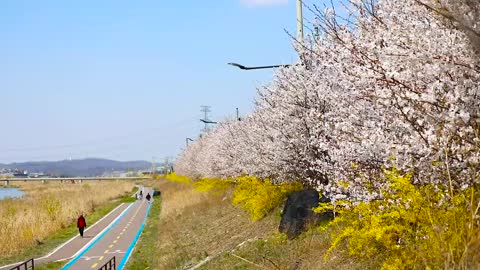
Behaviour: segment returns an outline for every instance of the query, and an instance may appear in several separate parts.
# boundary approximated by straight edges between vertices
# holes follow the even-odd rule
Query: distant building
[[[15,169],[13,173],[13,177],[20,178],[24,178],[28,177],[28,172],[26,171],[21,170],[17,169]]]

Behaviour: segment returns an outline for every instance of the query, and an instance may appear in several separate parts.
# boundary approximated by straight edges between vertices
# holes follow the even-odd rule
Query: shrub
[[[56,220],[60,212],[62,207],[62,203],[61,202],[58,198],[51,196],[46,195],[41,199],[41,203],[42,207],[46,212],[47,213],[50,220]]]
[[[223,193],[230,187],[234,184],[234,180],[230,179],[208,178],[204,178],[200,180],[195,182],[194,183],[194,188],[199,191],[204,192],[212,192],[217,195],[219,195]]]
[[[191,182],[192,182],[190,178],[185,176],[179,176],[174,172],[165,176],[165,178],[171,181],[186,184],[191,184]]]
[[[394,169],[385,173],[390,189],[383,192],[384,199],[368,203],[362,202],[355,206],[346,202],[337,202],[337,212],[341,215],[333,221],[339,230],[334,236],[333,242],[326,257],[342,242],[347,242],[349,251],[352,255],[365,256],[381,253],[386,254],[382,269],[468,269],[480,266],[480,258],[476,250],[480,244],[480,189],[476,187],[469,188],[462,191],[453,191],[446,188],[431,185],[421,186],[413,186],[410,174],[401,175]],[[323,210],[333,205],[322,205],[316,210]]]
[[[263,217],[269,212],[282,203],[289,193],[300,190],[303,186],[299,183],[294,182],[292,183],[283,183],[279,185],[275,185],[268,179],[262,180],[252,176],[243,176],[237,178],[238,183],[234,191],[232,203],[235,204],[241,204],[243,209],[249,212],[252,220],[257,220]]]
[[[234,186],[232,204],[236,205],[241,204],[242,208],[248,212],[252,220],[256,220],[260,219],[282,203],[289,193],[302,189],[302,185],[298,182],[286,183],[275,185],[268,179],[263,180],[252,176],[242,176],[234,179],[204,178],[194,182],[188,177],[184,176],[180,176],[173,173],[166,176],[165,178],[171,181],[187,184],[193,183],[195,190],[203,192],[211,192],[217,195],[224,193],[229,187]]]

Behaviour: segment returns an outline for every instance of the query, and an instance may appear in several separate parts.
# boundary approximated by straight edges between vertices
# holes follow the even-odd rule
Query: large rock
[[[324,213],[317,214],[312,211],[313,208],[317,207],[320,202],[324,203],[331,201],[327,198],[323,197],[320,199],[317,191],[313,189],[307,189],[289,194],[284,208],[282,217],[279,228],[279,231],[287,235],[288,239],[292,239],[294,238],[307,229],[308,225],[324,220],[329,220],[333,219],[333,212],[329,211]]]

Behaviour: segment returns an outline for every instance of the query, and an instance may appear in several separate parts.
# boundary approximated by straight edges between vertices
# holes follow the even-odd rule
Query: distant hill
[[[151,163],[144,161],[128,161],[124,162],[105,159],[91,158],[86,159],[74,160],[51,161],[29,162],[5,164],[0,164],[0,168],[4,168],[25,170],[31,173],[44,173],[57,176],[98,176],[109,172],[116,171],[139,170],[147,169],[151,167]]]

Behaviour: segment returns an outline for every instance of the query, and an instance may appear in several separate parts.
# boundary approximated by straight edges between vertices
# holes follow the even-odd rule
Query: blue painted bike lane
[[[77,270],[98,269],[113,257],[115,257],[117,269],[122,270],[128,259],[135,245],[139,238],[145,224],[151,205],[145,200],[134,202],[128,210],[113,226],[103,233],[104,235],[92,243],[93,244],[66,264],[61,270]]]

